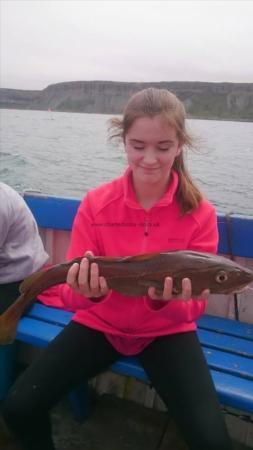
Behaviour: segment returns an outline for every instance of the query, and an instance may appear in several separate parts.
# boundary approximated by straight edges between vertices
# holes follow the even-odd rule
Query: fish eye
[[[228,280],[228,277],[226,272],[224,271],[219,271],[216,276],[215,279],[218,283],[223,283]]]

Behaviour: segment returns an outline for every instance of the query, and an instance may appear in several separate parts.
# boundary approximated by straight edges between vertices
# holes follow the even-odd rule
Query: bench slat
[[[50,324],[43,322],[28,317],[24,317],[19,321],[16,339],[21,341],[27,343],[40,347],[46,347],[51,340],[52,340],[62,331],[63,327],[56,325]]]
[[[132,357],[125,357],[124,359],[116,361],[111,367],[111,369],[115,372],[119,374],[125,375],[126,373],[138,379],[148,382],[150,380],[149,379],[145,371],[136,358]]]
[[[38,194],[34,194],[24,193],[24,199],[31,210],[35,218],[37,223],[39,227],[66,230],[71,230],[75,215],[80,204],[80,200],[76,199],[56,197]]]
[[[46,306],[40,303],[34,303],[31,307],[26,313],[26,316],[43,321],[54,324],[58,324],[62,326],[63,326],[67,325],[70,321],[72,316],[73,316],[73,312],[66,311],[64,310]]]
[[[230,319],[209,315],[205,315],[198,319],[197,324],[199,328],[215,331],[220,334],[225,334],[233,336],[236,336],[253,341],[253,324],[244,323]]]
[[[253,360],[229,353],[222,351],[209,348],[205,347],[202,347],[205,356],[208,364],[209,368],[219,370],[219,371],[229,373],[244,378],[249,379],[253,381]],[[253,384],[252,387],[253,390]]]
[[[250,414],[253,413],[253,385],[252,381],[243,378],[239,378],[229,374],[211,370],[211,374],[214,382],[217,393],[222,404],[241,410]]]
[[[202,346],[208,347],[212,348],[217,349],[238,355],[239,355],[253,359],[253,345],[251,341],[237,337],[225,335],[226,334],[221,334],[208,330],[202,329],[198,329],[197,332],[199,340]]]

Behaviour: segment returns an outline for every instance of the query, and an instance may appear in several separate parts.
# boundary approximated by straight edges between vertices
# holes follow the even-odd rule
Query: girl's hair
[[[181,147],[185,146],[193,149],[193,140],[186,130],[185,124],[186,114],[183,103],[172,93],[164,89],[148,88],[138,92],[131,97],[124,110],[122,119],[116,117],[111,119],[109,123],[109,139],[119,138],[125,142],[125,138],[128,131],[136,119],[142,117],[153,117],[157,115],[161,115],[166,119],[168,123],[176,129],[179,142]],[[183,214],[189,212],[198,207],[199,204],[203,197],[200,191],[194,183],[186,167],[184,160],[183,150],[174,160],[173,169],[178,173],[179,179],[179,186],[177,192],[177,197]]]

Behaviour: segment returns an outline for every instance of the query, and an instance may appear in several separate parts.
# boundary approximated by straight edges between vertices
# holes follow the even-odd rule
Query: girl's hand
[[[87,297],[94,298],[98,298],[103,296],[107,294],[109,290],[105,278],[99,275],[99,271],[97,263],[91,263],[90,272],[90,281],[89,278],[89,260],[86,256],[94,256],[91,251],[86,251],[85,255],[80,264],[74,263],[70,268],[67,275],[67,282],[70,287],[77,293]]]
[[[173,279],[170,277],[166,277],[164,284],[164,291],[159,295],[154,287],[150,287],[148,291],[149,297],[153,300],[159,300],[168,301],[172,299],[176,299],[177,298],[181,300],[187,301],[192,298],[192,289],[191,280],[188,278],[184,278],[182,281],[182,293],[177,295],[173,295]],[[205,289],[198,297],[194,296],[194,298],[204,300],[208,300],[209,295],[210,293],[209,289]]]

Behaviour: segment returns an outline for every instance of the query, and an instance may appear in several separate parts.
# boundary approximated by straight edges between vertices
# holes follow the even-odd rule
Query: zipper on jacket
[[[147,214],[146,217],[144,216],[142,224],[144,226],[143,229],[143,236],[140,249],[140,253],[144,253],[143,254],[147,252],[147,248],[149,240],[148,235],[149,237],[150,229],[150,216],[149,218]]]
[[[145,218],[144,227],[144,235],[147,236],[149,235],[149,222],[148,218]]]

